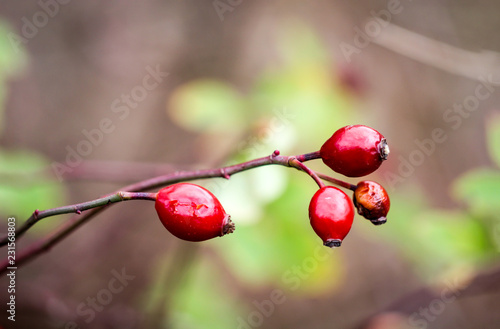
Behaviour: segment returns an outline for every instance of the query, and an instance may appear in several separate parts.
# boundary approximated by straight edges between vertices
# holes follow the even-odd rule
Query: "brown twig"
[[[81,214],[84,211],[95,208],[105,206],[109,204],[123,201],[136,200],[156,200],[156,193],[126,192],[120,191],[94,200],[77,204],[59,207],[41,211],[35,210],[31,216],[25,221],[21,227],[16,230],[15,237],[16,239],[20,237],[31,227],[43,218],[59,215],[71,213]],[[0,242],[0,246],[5,246],[9,241],[6,235]]]
[[[288,156],[280,156],[277,150],[272,155],[256,159],[246,162],[234,165],[216,169],[189,171],[180,171],[165,175],[160,176],[129,185],[119,190],[126,191],[144,192],[151,189],[183,181],[188,181],[198,179],[214,178],[218,177],[229,179],[231,175],[251,169],[267,165],[275,164],[287,167],[291,166],[290,160],[294,163],[294,167],[304,170],[303,166],[292,161],[306,161],[315,159],[319,157],[319,152],[314,152],[292,157]],[[24,264],[30,260],[47,251],[93,217],[111,205],[114,202],[108,202],[110,197],[117,198],[116,202],[120,201],[120,194],[125,192],[116,191],[106,197],[80,204],[80,208],[74,206],[67,206],[34,213],[35,219],[28,219],[28,227],[25,229],[23,224],[21,235],[35,223],[41,219],[39,214],[43,213],[45,217],[66,213],[89,210],[81,215],[76,215],[72,217],[54,232],[20,252],[16,256],[16,267]],[[6,259],[0,263],[0,273],[4,273],[9,265],[8,259]],[[318,182],[320,179],[314,179]],[[103,204],[99,202],[105,201]]]

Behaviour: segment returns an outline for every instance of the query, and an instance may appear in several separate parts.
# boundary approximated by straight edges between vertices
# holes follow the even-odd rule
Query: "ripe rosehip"
[[[180,183],[163,188],[158,192],[155,204],[155,208],[162,223],[168,231],[178,238],[189,241],[202,241],[234,232],[234,225],[218,200],[211,192],[200,186],[188,183]]]
[[[384,224],[387,220],[387,215],[390,208],[390,199],[385,189],[378,183],[371,181],[363,181],[358,184],[353,196],[354,204],[359,214],[369,220],[375,225],[379,225]]]
[[[325,186],[317,191],[312,198],[309,207],[309,216],[311,225],[315,232],[323,241],[325,246],[332,247],[339,247],[345,237],[349,232],[353,223],[354,213],[354,208],[350,199],[344,192],[337,188],[332,186]]]
[[[349,177],[358,177],[367,175],[375,171],[387,157],[390,151],[385,138],[377,131],[369,127],[361,125],[349,125],[338,130],[323,144],[320,150],[320,155],[324,163],[334,171]]]

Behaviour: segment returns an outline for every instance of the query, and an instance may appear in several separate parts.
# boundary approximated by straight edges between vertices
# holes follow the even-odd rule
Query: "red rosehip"
[[[359,214],[369,220],[375,225],[379,225],[384,224],[387,220],[387,215],[390,208],[390,201],[387,191],[379,184],[372,181],[363,181],[358,184],[353,196],[354,204]]]
[[[155,208],[162,223],[168,231],[178,238],[189,241],[202,241],[234,232],[234,225],[218,200],[211,192],[200,186],[188,183],[180,183],[163,188],[158,192],[155,204]]]
[[[344,192],[337,188],[332,186],[325,186],[317,191],[312,198],[309,207],[309,215],[311,226],[316,233],[323,241],[325,246],[332,247],[339,247],[345,237],[349,232],[353,223],[354,213],[354,208],[350,198]]]
[[[375,171],[387,157],[389,154],[389,148],[385,138],[377,131],[369,127],[361,125],[349,125],[338,130],[323,144],[320,150],[320,155],[324,163],[334,171],[349,177],[358,177],[367,175]]]

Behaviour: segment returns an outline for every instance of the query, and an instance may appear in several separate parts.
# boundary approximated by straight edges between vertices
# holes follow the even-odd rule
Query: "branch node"
[[[228,174],[227,173],[225,169],[226,168],[221,168],[220,171],[221,177],[226,179],[228,180],[230,179],[230,175]]]
[[[289,167],[293,167],[299,170],[301,169],[300,165],[298,164],[297,163],[298,160],[297,159],[295,156],[290,156],[288,159],[288,163],[287,163]]]

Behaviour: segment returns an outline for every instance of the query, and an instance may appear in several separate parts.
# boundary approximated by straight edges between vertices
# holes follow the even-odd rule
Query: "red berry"
[[[332,186],[325,186],[317,191],[312,198],[309,207],[309,216],[311,225],[315,232],[323,241],[325,246],[332,247],[339,247],[342,241],[349,232],[353,223],[354,213],[354,208],[350,198],[344,192],[337,188]]]
[[[361,125],[350,125],[337,130],[322,146],[320,150],[320,155],[324,163],[334,171],[349,177],[358,177],[367,175],[375,171],[387,157],[389,154],[389,148],[385,138],[377,131],[369,127]]]
[[[168,231],[178,238],[189,241],[202,241],[234,232],[234,225],[218,200],[211,192],[200,186],[188,183],[180,183],[163,188],[158,192],[155,204],[155,208],[162,223]]]
[[[387,191],[379,184],[372,181],[363,181],[358,184],[353,196],[354,205],[357,209],[359,214],[372,222],[373,224],[378,225],[384,224],[387,220],[387,215],[390,208],[390,201]]]

